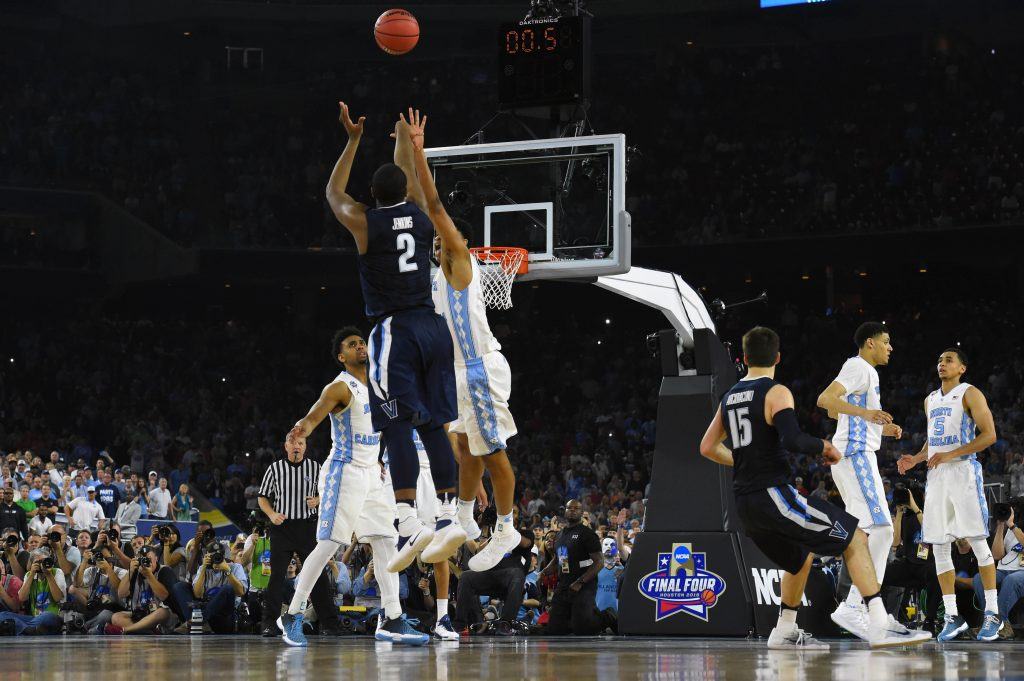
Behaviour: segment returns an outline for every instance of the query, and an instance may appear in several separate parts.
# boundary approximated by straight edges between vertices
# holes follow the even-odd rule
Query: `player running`
[[[964,537],[968,540],[977,560],[985,595],[985,615],[977,640],[996,641],[1002,622],[999,613],[995,563],[987,539],[989,532],[988,510],[984,491],[981,465],[975,455],[995,443],[997,439],[993,416],[982,392],[977,387],[959,381],[969,366],[964,351],[951,347],[940,355],[937,368],[942,387],[925,398],[924,406],[928,421],[927,440],[917,455],[903,455],[897,463],[901,475],[926,459],[928,468],[922,534],[923,542],[932,544],[936,569],[945,608],[945,627],[936,639],[942,642],[953,640],[969,627],[958,613],[954,589],[955,576],[950,543]]]
[[[894,533],[885,493],[877,462],[877,453],[883,437],[901,438],[902,430],[881,407],[879,378],[876,367],[888,365],[892,349],[890,335],[886,326],[877,322],[865,322],[857,328],[853,338],[859,353],[846,361],[836,379],[818,396],[817,405],[839,420],[832,443],[842,455],[842,459],[832,467],[832,476],[848,512],[858,519],[860,529],[867,533],[869,550],[879,584],[883,582]],[[868,625],[867,613],[860,591],[852,584],[847,598],[831,615],[832,620],[855,635],[861,636]],[[889,615],[889,629],[904,635],[908,629]]]
[[[820,499],[803,497],[791,486],[792,472],[788,460],[790,451],[821,457],[828,466],[840,460],[840,455],[830,442],[804,434],[797,423],[792,392],[774,380],[775,368],[779,361],[779,337],[770,328],[756,327],[745,334],[742,343],[747,375],[725,394],[700,444],[700,454],[720,464],[733,467],[733,487],[739,516],[747,535],[768,557],[783,568],[780,619],[768,638],[769,649],[829,649],[796,626],[796,619],[814,554],[844,557],[853,581],[868,602],[869,624],[862,636],[873,648],[918,644],[932,638],[927,632],[908,631],[906,635],[891,632],[864,534],[854,516]]]
[[[361,332],[353,327],[346,327],[335,334],[331,347],[343,370],[323,391],[305,417],[296,423],[288,435],[288,441],[304,441],[326,417],[330,419],[333,446],[330,454],[322,466],[318,485],[321,500],[317,530],[317,544],[304,563],[295,583],[295,592],[287,612],[278,621],[285,642],[293,646],[306,646],[307,642],[302,630],[303,616],[309,595],[316,581],[341,544],[349,542],[354,533],[360,542],[369,542],[378,565],[393,559],[397,534],[395,528],[396,510],[392,491],[385,486],[379,461],[380,438],[371,423],[369,391],[367,385],[367,348]],[[377,640],[416,645],[426,644],[429,637],[411,628],[403,614],[399,598],[399,576],[382,570],[377,575],[383,610],[376,633]]]
[[[506,442],[518,432],[508,404],[511,387],[511,371],[488,324],[479,269],[467,247],[468,243],[465,233],[453,241],[442,238],[440,232],[433,245],[439,267],[433,282],[433,299],[436,311],[443,315],[457,349],[455,363],[459,419],[450,425],[449,433],[455,433],[460,450],[458,518],[471,540],[478,538],[481,531],[473,519],[473,505],[485,466],[491,475],[497,518],[492,538],[468,563],[469,570],[480,571],[491,569],[522,541],[513,521],[515,476],[506,452]],[[430,218],[441,231],[457,231],[458,227],[447,213],[437,191],[424,151],[426,116],[409,108],[410,131],[417,173]],[[424,551],[424,560],[428,560],[429,551]]]
[[[371,208],[354,200],[346,191],[356,150],[364,130],[364,116],[353,122],[346,104],[341,102],[341,119],[349,138],[327,184],[327,199],[336,217],[354,237],[367,316],[375,323],[369,341],[370,406],[374,430],[380,432],[389,451],[391,472],[398,511],[398,551],[386,565],[388,572],[400,572],[429,546],[432,563],[451,557],[467,537],[456,518],[455,491],[456,475],[454,455],[444,427],[457,417],[452,339],[442,318],[433,311],[429,262],[435,226],[421,209],[425,202],[413,167],[411,139],[404,116],[396,124],[394,162],[381,165],[373,175],[371,190],[377,207]],[[425,446],[440,503],[439,517],[433,530],[418,520],[415,507],[419,463],[412,435],[415,429]],[[446,244],[454,245],[460,237],[457,231],[445,224],[437,230]]]

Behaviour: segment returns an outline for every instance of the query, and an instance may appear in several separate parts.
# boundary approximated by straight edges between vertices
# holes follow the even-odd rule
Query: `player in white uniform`
[[[967,359],[961,350],[952,347],[941,354],[938,365],[941,388],[928,396],[924,404],[928,425],[926,442],[918,454],[902,456],[897,465],[901,475],[926,459],[928,468],[922,533],[924,542],[932,544],[937,572],[946,612],[944,628],[936,640],[949,641],[967,629],[967,624],[958,614],[954,590],[955,576],[951,553],[951,542],[964,538],[968,540],[977,560],[985,597],[985,616],[977,639],[989,641],[997,639],[1002,622],[999,615],[995,564],[987,539],[989,532],[988,508],[984,493],[981,465],[975,455],[995,443],[997,438],[992,414],[983,393],[972,385],[959,382],[967,367]]]
[[[306,641],[302,631],[302,614],[308,606],[306,602],[316,580],[342,544],[349,542],[354,533],[358,541],[370,544],[377,565],[386,565],[395,552],[397,510],[391,485],[385,486],[383,472],[379,461],[380,435],[373,430],[367,381],[367,353],[365,341],[358,329],[347,327],[335,334],[333,348],[338,361],[345,369],[323,391],[316,403],[288,434],[288,440],[304,440],[327,417],[330,421],[333,446],[321,469],[319,480],[320,507],[317,528],[317,545],[304,562],[295,584],[295,593],[286,615],[277,621],[289,645],[306,646]],[[412,629],[403,616],[399,599],[399,575],[382,569],[376,571],[384,613],[379,622],[376,634],[378,640],[417,645],[425,644],[429,637]]]
[[[513,520],[515,476],[506,453],[507,440],[518,432],[507,404],[511,389],[511,372],[487,321],[479,271],[466,243],[447,244],[435,238],[435,253],[440,267],[432,283],[435,311],[445,317],[456,347],[455,362],[459,419],[448,428],[458,438],[459,480],[458,520],[471,539],[480,536],[472,516],[475,497],[485,466],[491,475],[498,518],[491,539],[485,547],[470,559],[468,566],[470,570],[483,571],[492,568],[522,540]],[[441,202],[423,151],[423,133],[426,119],[410,109],[410,133],[413,137],[418,178],[425,195],[430,217],[434,224],[444,223],[453,230],[457,228]],[[423,561],[431,562],[431,546],[423,552]]]
[[[832,467],[832,476],[848,512],[859,520],[858,526],[868,535],[869,550],[879,583],[883,580],[893,540],[893,526],[877,462],[877,454],[883,436],[901,438],[902,430],[881,407],[879,379],[876,367],[887,365],[892,351],[889,333],[885,325],[877,322],[865,322],[855,331],[854,340],[859,353],[845,362],[838,376],[818,397],[817,404],[839,421],[832,442],[844,457]],[[858,635],[867,628],[867,613],[860,591],[852,584],[846,600],[840,604],[831,616],[837,624]],[[889,627],[896,635],[906,635],[907,630],[890,615]]]

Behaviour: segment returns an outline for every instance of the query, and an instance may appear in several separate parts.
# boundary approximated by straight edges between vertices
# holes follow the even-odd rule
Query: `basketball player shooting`
[[[439,268],[433,283],[433,299],[436,311],[444,317],[456,347],[455,364],[459,419],[449,427],[460,451],[458,517],[469,538],[476,540],[482,533],[473,518],[473,505],[485,466],[492,477],[497,518],[492,537],[485,547],[469,560],[468,568],[475,571],[488,571],[522,541],[513,523],[515,476],[506,452],[506,442],[518,432],[508,404],[511,387],[511,371],[489,326],[478,267],[468,248],[467,236],[460,233],[457,240],[444,239],[440,234],[459,230],[440,200],[424,151],[426,116],[409,108],[409,122],[417,175],[425,198],[428,215],[440,232],[433,245]]]
[[[778,335],[770,329],[758,326],[744,334],[742,345],[748,374],[725,394],[700,444],[701,455],[722,465],[733,467],[733,487],[739,517],[746,533],[761,551],[784,570],[781,587],[782,603],[778,622],[768,638],[769,649],[829,649],[796,626],[796,619],[814,554],[844,557],[852,579],[868,603],[869,623],[866,631],[854,632],[874,647],[894,647],[921,643],[932,638],[927,632],[908,631],[906,636],[891,632],[864,532],[858,528],[858,518],[821,499],[802,497],[791,484],[793,475],[788,459],[792,451],[822,458],[826,465],[835,464],[841,456],[829,441],[811,437],[800,430],[794,409],[794,399],[789,389],[773,379],[780,359]]]
[[[321,505],[317,529],[317,545],[304,562],[295,582],[295,591],[287,612],[278,621],[285,643],[303,648],[307,643],[302,627],[308,597],[317,579],[342,544],[348,542],[354,533],[360,542],[369,543],[378,564],[385,564],[394,557],[396,536],[395,523],[396,512],[392,490],[385,487],[379,457],[379,434],[374,430],[371,419],[367,371],[368,354],[365,341],[357,328],[347,327],[334,334],[332,351],[343,370],[324,389],[305,417],[298,421],[288,435],[288,441],[304,441],[324,419],[330,419],[333,448],[322,466],[318,483]],[[375,635],[377,640],[416,645],[427,644],[428,637],[412,628],[404,618],[399,597],[399,576],[382,570],[377,576],[383,609]]]
[[[832,467],[833,478],[848,512],[858,518],[859,526],[868,536],[868,546],[879,582],[883,582],[894,532],[877,460],[882,437],[902,437],[902,429],[894,423],[891,415],[882,410],[879,378],[876,367],[888,365],[893,348],[888,328],[880,322],[865,322],[855,330],[854,341],[859,353],[846,360],[838,376],[818,397],[817,405],[838,421],[833,443],[842,455],[842,459]],[[859,590],[852,584],[846,600],[831,614],[831,619],[845,629],[856,635],[867,628],[867,613]],[[890,615],[888,627],[904,636],[907,629]]]
[[[988,543],[989,519],[981,466],[975,455],[995,443],[997,439],[993,416],[983,393],[976,387],[960,380],[969,365],[964,352],[956,348],[949,348],[940,355],[937,368],[942,387],[928,395],[924,403],[929,435],[917,455],[903,455],[896,464],[901,475],[926,460],[928,469],[922,528],[922,541],[932,545],[936,570],[945,608],[944,628],[937,638],[942,642],[952,640],[967,630],[968,625],[958,612],[955,593],[955,575],[950,543],[964,537],[968,540],[976,558],[984,591],[984,619],[976,639],[984,641],[995,641],[1012,603],[1001,613],[999,609],[995,561]]]
[[[423,195],[415,176],[411,140],[404,116],[396,123],[394,162],[381,165],[373,174],[371,190],[377,207],[371,208],[354,200],[346,191],[357,147],[363,133],[365,117],[353,123],[347,105],[341,102],[341,121],[349,138],[327,184],[327,199],[336,217],[352,235],[356,243],[358,266],[367,315],[375,324],[369,340],[369,372],[371,415],[374,429],[380,432],[389,451],[391,476],[398,510],[398,551],[386,566],[389,572],[400,572],[429,546],[432,563],[453,556],[467,536],[457,521],[455,499],[456,469],[453,451],[444,426],[457,417],[453,342],[443,319],[434,312],[430,286],[430,255],[435,227],[422,209]],[[417,517],[415,506],[419,465],[412,432],[417,431],[427,453],[441,511],[434,528],[426,527]],[[443,227],[438,232],[450,245],[460,238],[456,230]]]

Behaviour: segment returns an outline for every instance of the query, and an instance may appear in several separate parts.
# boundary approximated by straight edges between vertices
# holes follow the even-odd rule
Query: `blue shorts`
[[[426,308],[400,312],[382,319],[371,332],[368,350],[371,412],[374,430],[383,431],[395,420],[409,420],[414,427],[431,422],[445,424],[455,420],[458,416],[453,343],[447,324],[441,316]]]

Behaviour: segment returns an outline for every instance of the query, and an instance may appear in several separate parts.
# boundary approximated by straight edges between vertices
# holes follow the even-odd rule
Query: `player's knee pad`
[[[456,477],[456,467],[454,455],[448,435],[441,425],[432,423],[416,428],[426,451],[430,465],[431,475],[437,489],[449,489],[455,487]]]
[[[933,545],[933,549],[937,574],[943,574],[954,570],[951,551],[951,544],[945,543]]]
[[[413,439],[413,428],[409,420],[395,420],[389,424],[382,434],[388,454],[389,466],[394,490],[415,489],[419,472],[419,464],[418,457]]]
[[[972,549],[977,561],[978,567],[984,567],[994,564],[994,560],[986,538],[976,538],[968,540]]]

